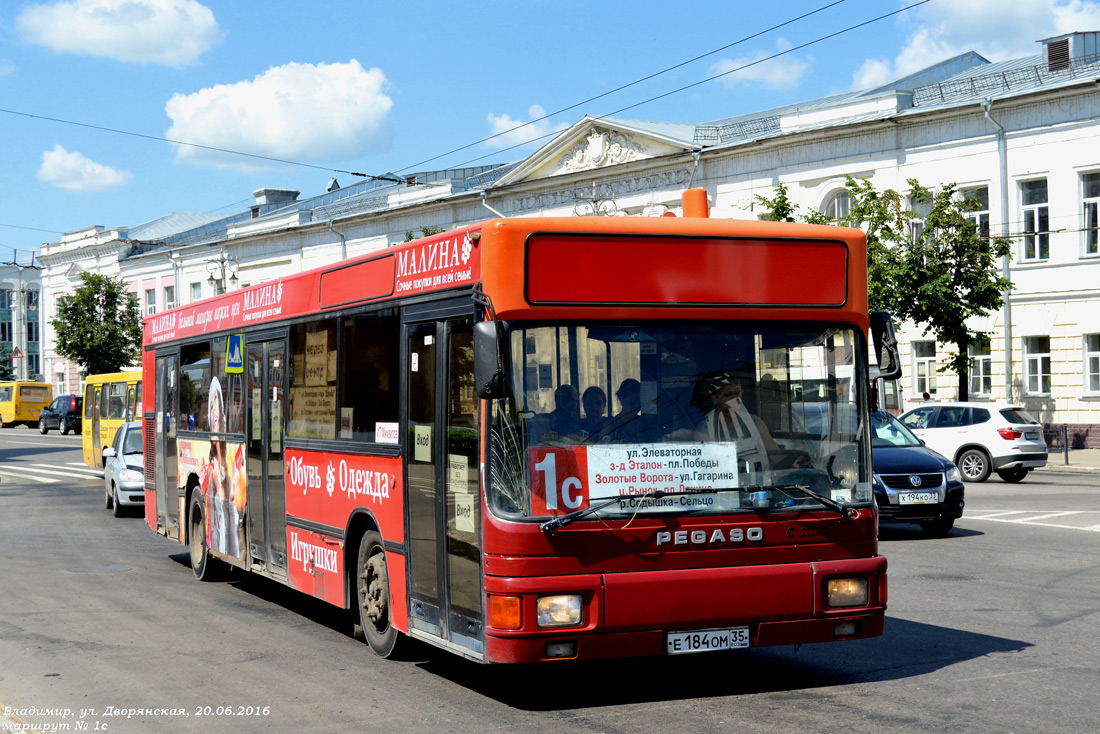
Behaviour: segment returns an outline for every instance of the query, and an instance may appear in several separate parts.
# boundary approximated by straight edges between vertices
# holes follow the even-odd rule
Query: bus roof
[[[423,238],[185,305],[145,318],[144,343],[146,347],[164,342],[410,296],[472,287],[482,281],[499,317],[606,318],[622,316],[626,308],[635,317],[670,318],[669,305],[679,309],[675,316],[737,317],[731,309],[749,309],[753,318],[798,318],[866,321],[866,244],[860,230],[828,226],[697,217],[535,217],[493,220]]]

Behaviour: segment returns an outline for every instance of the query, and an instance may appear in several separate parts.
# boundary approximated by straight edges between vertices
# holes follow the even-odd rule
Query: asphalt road
[[[43,732],[64,723],[70,731],[155,732],[411,731],[504,732],[918,732],[1078,732],[1099,730],[1100,637],[1092,626],[1100,619],[1100,474],[1034,473],[1018,486],[993,480],[967,488],[967,512],[948,538],[925,539],[915,527],[884,528],[880,544],[890,563],[890,604],[885,635],[876,640],[598,664],[507,668],[479,666],[427,647],[416,647],[405,661],[382,661],[351,635],[352,625],[343,612],[264,580],[244,577],[207,585],[193,580],[184,548],[152,533],[138,516],[115,519],[103,504],[102,479],[80,468],[79,439],[17,428],[0,431],[0,732],[26,723]]]

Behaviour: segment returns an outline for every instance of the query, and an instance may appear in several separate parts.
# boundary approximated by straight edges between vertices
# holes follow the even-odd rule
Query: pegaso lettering
[[[754,542],[763,540],[763,527],[751,527],[746,529],[732,528],[727,531],[722,528],[715,528],[710,531],[704,529],[672,531],[659,531],[656,535],[656,546],[669,545],[678,546],[740,543],[746,540]]]

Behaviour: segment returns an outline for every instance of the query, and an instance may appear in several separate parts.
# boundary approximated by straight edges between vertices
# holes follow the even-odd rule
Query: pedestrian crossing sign
[[[226,372],[229,374],[242,374],[244,370],[242,342],[242,334],[231,334],[228,338],[226,361]]]

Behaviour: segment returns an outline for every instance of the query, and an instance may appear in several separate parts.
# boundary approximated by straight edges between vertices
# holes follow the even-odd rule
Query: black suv
[[[71,431],[77,433],[81,432],[82,405],[83,399],[80,395],[65,394],[57,397],[45,408],[41,409],[38,425],[38,429],[41,434],[47,434],[50,428],[57,428],[63,435]]]

